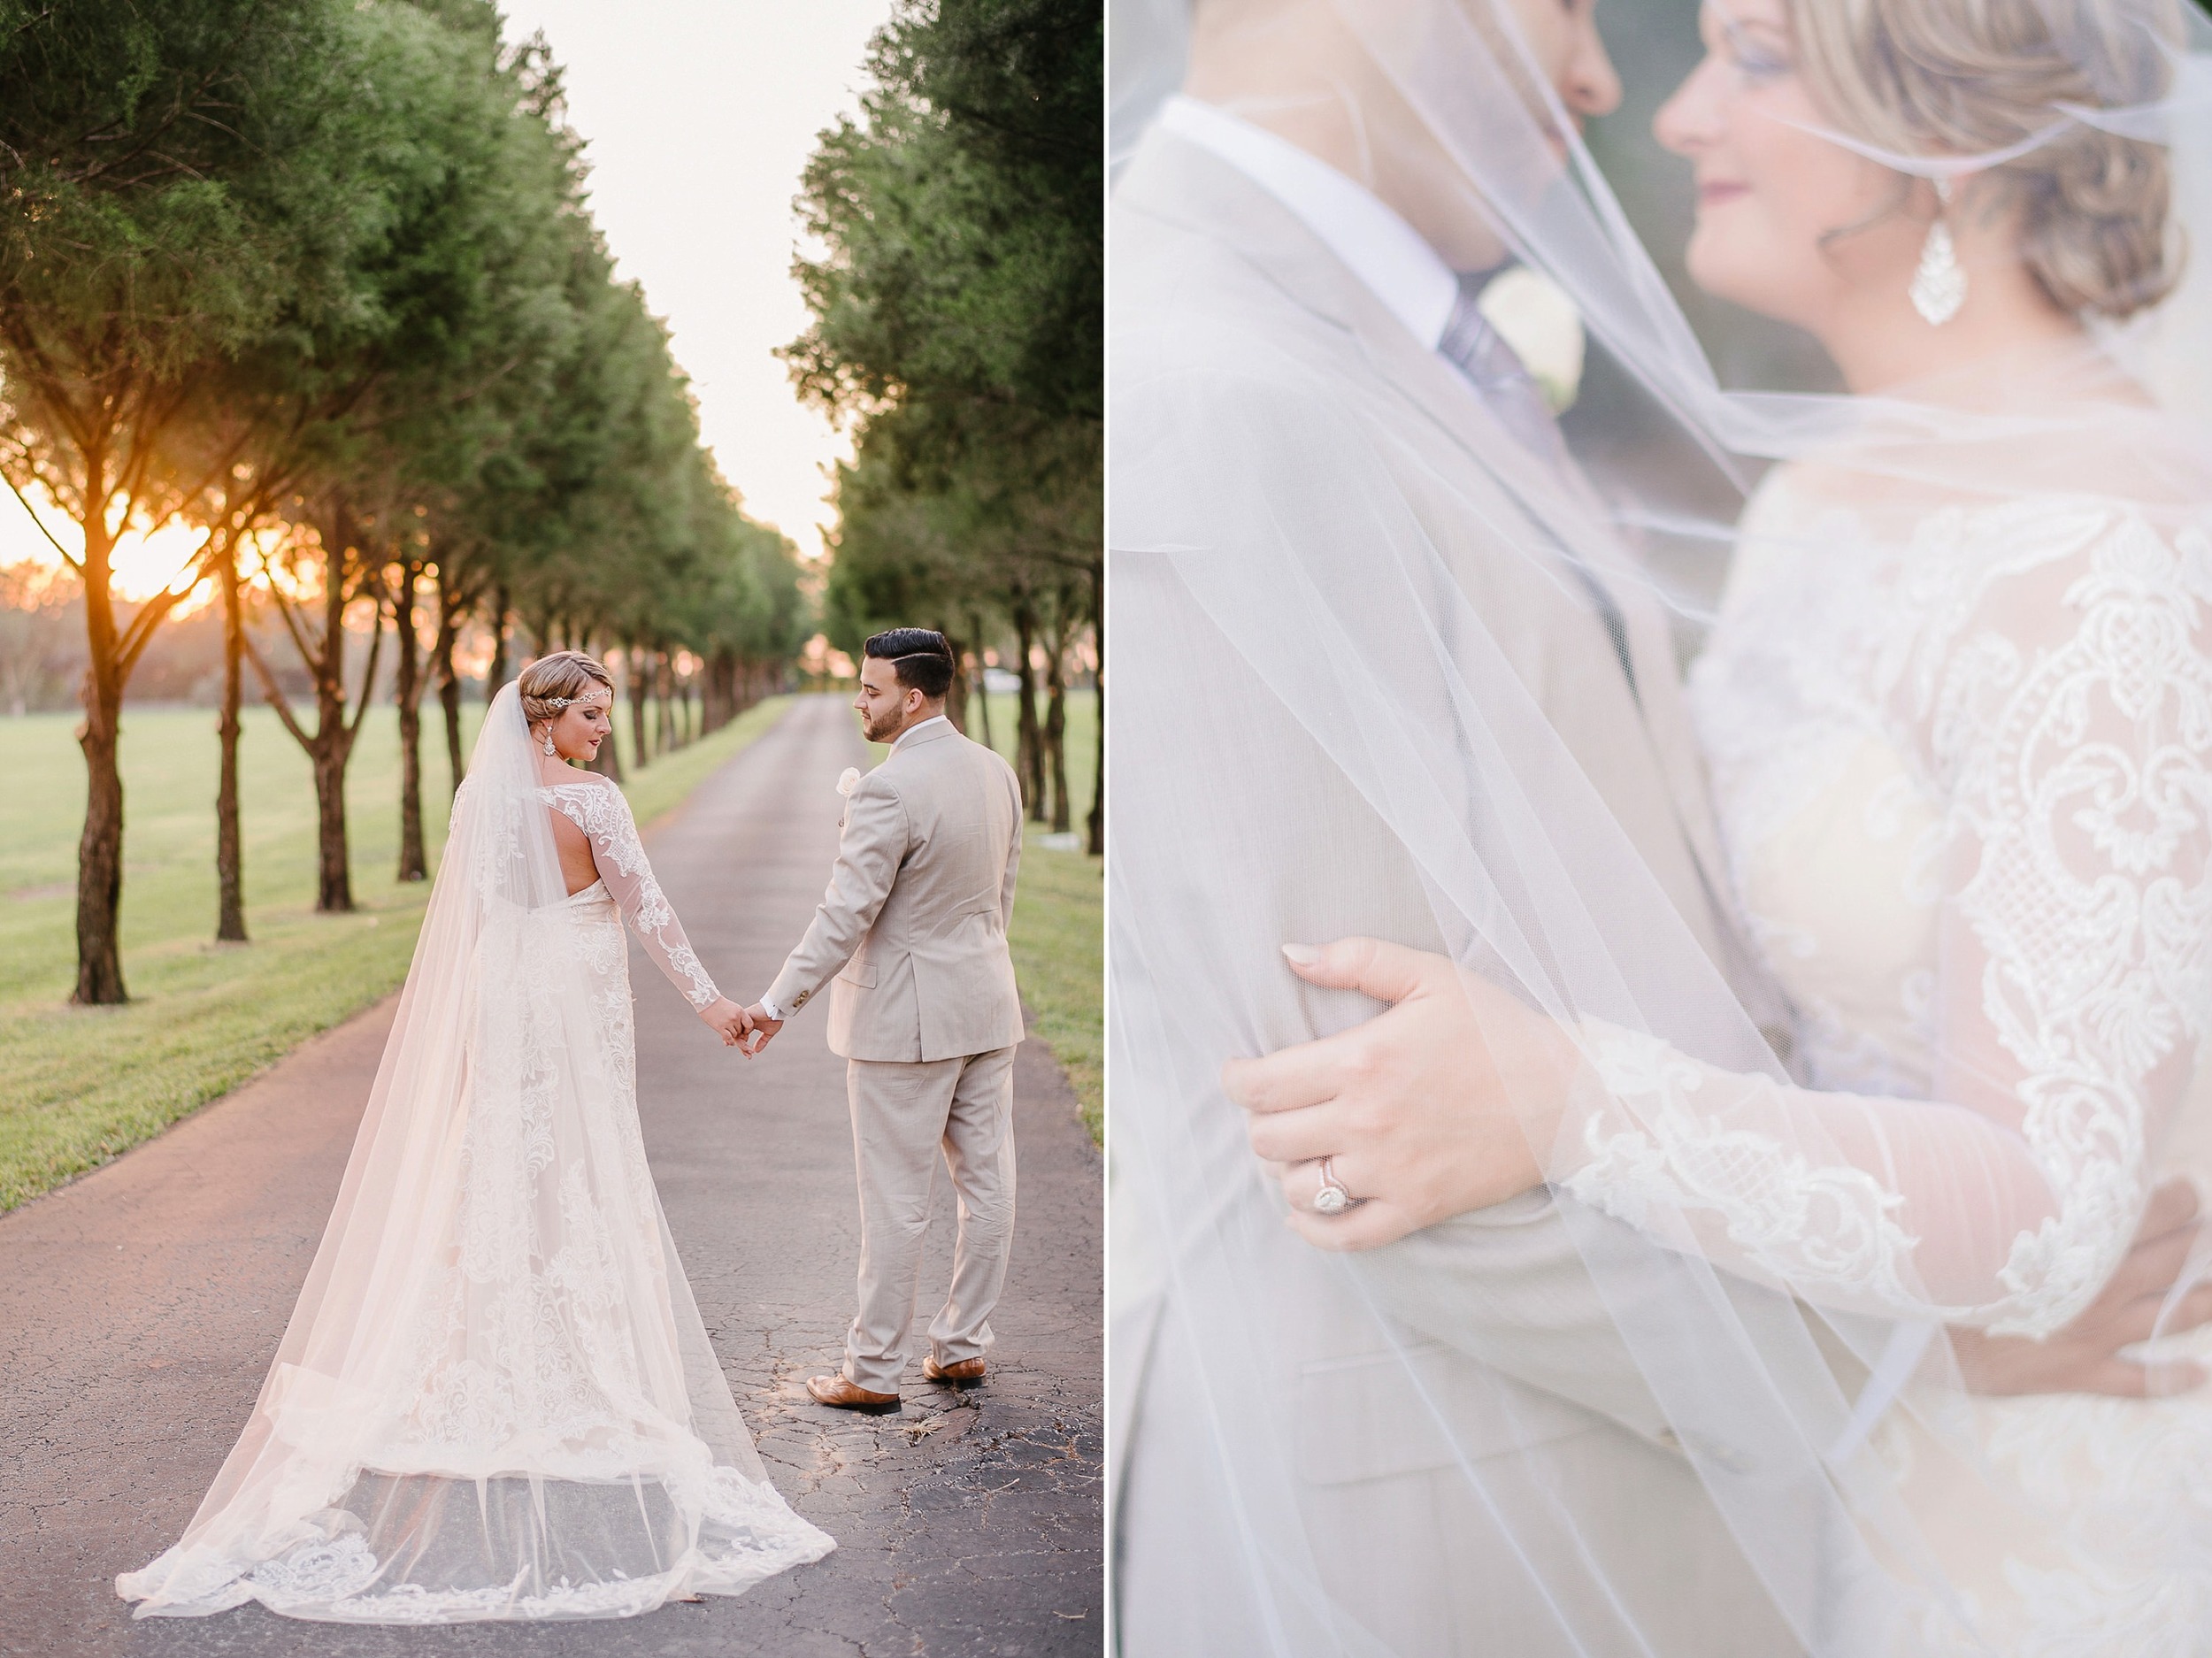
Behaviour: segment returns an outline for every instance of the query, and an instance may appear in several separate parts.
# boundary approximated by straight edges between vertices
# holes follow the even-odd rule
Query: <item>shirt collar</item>
[[[919,722],[902,732],[891,746],[893,753],[916,733],[926,730],[934,725],[949,725],[949,717],[940,714]]]
[[[1424,348],[1436,349],[1458,299],[1459,281],[1447,264],[1412,226],[1367,188],[1294,144],[1225,111],[1179,94],[1167,100],[1157,119],[1160,127],[1229,164],[1279,201],[1382,303]]]

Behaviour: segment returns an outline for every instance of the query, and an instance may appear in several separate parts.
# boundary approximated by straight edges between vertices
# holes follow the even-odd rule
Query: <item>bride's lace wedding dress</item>
[[[239,1442],[180,1543],[117,1585],[141,1614],[204,1615],[254,1600],[289,1616],[335,1621],[401,1623],[629,1616],[699,1593],[730,1594],[830,1551],[833,1539],[791,1511],[766,1478],[709,1342],[657,1198],[638,1121],[625,917],[654,961],[695,1008],[718,995],[653,877],[623,795],[599,777],[541,788],[512,687],[488,710],[393,1032],[332,1219],[274,1365]],[[567,894],[550,837],[556,810],[585,831],[602,879]]]
[[[1719,620],[1690,680],[1736,887],[1768,960],[1801,1009],[1800,1061],[1811,1092],[1711,1074],[1644,1038],[1612,1042],[1607,1079],[1627,1103],[1588,1120],[1575,1187],[1618,1215],[1663,1198],[1711,1217],[1707,1252],[1835,1305],[2045,1334],[2077,1314],[2126,1247],[2153,1176],[2185,1171],[2212,1191],[2212,1126],[2189,1086],[2204,1017],[2212,905],[2212,540],[2089,498],[2024,497],[1991,507],[1932,506],[1901,536],[1869,534],[1855,510],[1781,470],[1754,501]],[[2001,1652],[2180,1656],[2212,1649],[2212,1392],[2150,1401],[2070,1395],[1973,1402],[1969,1429],[1985,1466],[1965,1468],[1915,1423],[1909,1390],[1866,1453],[1888,1458],[1921,1529],[1975,1602],[1970,1616]],[[1806,1155],[1802,1123],[1816,1111],[1840,1158]]]

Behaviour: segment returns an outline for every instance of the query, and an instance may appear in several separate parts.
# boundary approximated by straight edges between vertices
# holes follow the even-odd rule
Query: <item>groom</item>
[[[929,1326],[928,1380],[971,1386],[985,1378],[990,1316],[1004,1282],[1015,1212],[1012,1059],[1025,1028],[1007,942],[1021,844],[1021,797],[1015,772],[995,751],[965,739],[944,714],[956,663],[942,633],[909,626],[866,640],[856,706],[867,740],[892,745],[888,757],[850,787],[836,864],[814,919],[762,1000],[748,1010],[758,1048],[830,984],[828,1046],[846,1060],[863,1224],[858,1303],[840,1372],[810,1378],[807,1390],[821,1404],[874,1413],[898,1410],[937,1159],[941,1153],[958,1197],[958,1228],[949,1296]]]

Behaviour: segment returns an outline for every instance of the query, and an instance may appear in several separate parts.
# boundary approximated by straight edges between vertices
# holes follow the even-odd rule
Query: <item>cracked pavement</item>
[[[1043,1045],[1025,1043],[1016,1070],[1019,1194],[1015,1248],[986,1385],[963,1393],[923,1383],[915,1351],[898,1414],[877,1417],[831,1411],[804,1396],[804,1378],[835,1365],[850,1315],[859,1235],[841,1063],[826,1050],[820,1017],[803,1014],[752,1062],[725,1050],[634,949],[641,1118],[662,1199],[708,1329],[772,1475],[795,1508],[839,1539],[835,1554],[739,1596],[671,1606],[636,1620],[417,1630],[302,1623],[250,1606],[210,1618],[132,1620],[111,1583],[173,1542],[200,1500],[249,1412],[319,1236],[392,1014],[390,1001],[316,1040],[254,1081],[119,1161],[0,1220],[0,1654],[184,1658],[221,1655],[577,1654],[892,1658],[1096,1654],[1102,1648],[1102,1163]],[[867,758],[842,699],[806,698],[647,837],[657,874],[717,981],[740,1001],[757,997],[808,920],[835,850],[838,772]],[[917,1334],[948,1278],[953,1204],[939,1180]]]

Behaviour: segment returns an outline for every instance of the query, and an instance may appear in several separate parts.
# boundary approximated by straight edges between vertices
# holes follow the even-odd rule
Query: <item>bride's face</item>
[[[1919,255],[1933,203],[1916,203],[1911,192],[1927,190],[1817,134],[1836,126],[1795,72],[1791,32],[1782,0],[1708,0],[1700,18],[1707,57],[1660,111],[1654,127],[1661,143],[1694,163],[1698,196],[1696,227],[1686,251],[1689,274],[1705,291],[1824,335],[1855,298],[1870,293],[1905,293]]]
[[[550,722],[549,728],[557,754],[564,759],[587,764],[591,764],[611,728],[611,694],[594,694],[589,699],[572,702]]]

